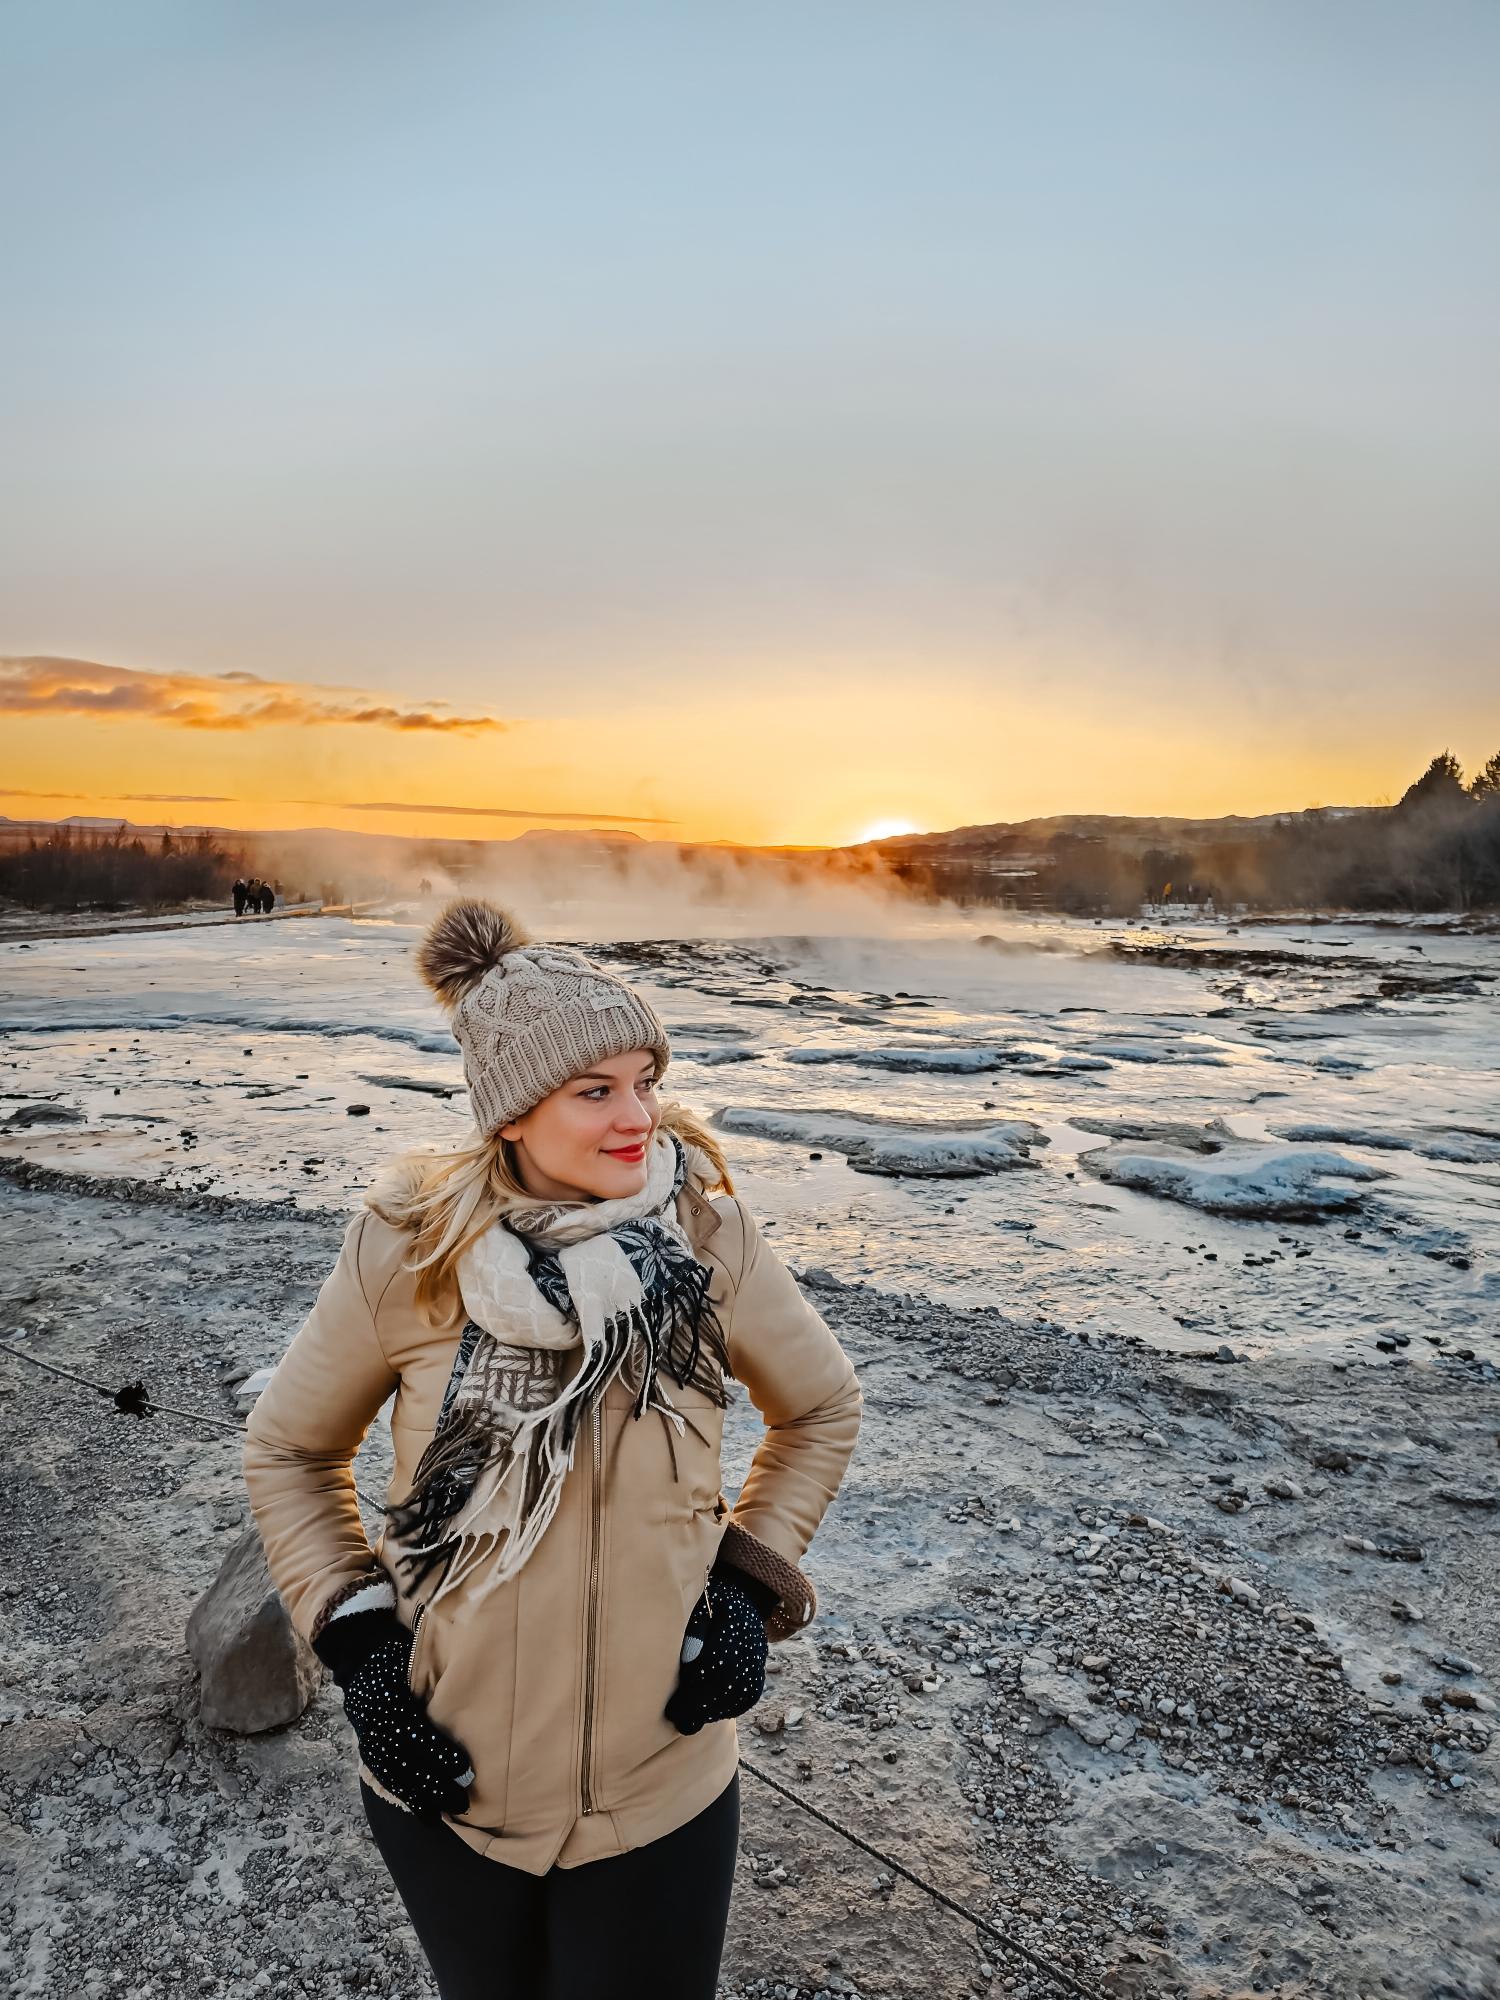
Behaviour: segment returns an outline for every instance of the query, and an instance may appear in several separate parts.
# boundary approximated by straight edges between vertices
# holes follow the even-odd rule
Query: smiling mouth
[[[644,1156],[645,1147],[644,1142],[640,1142],[630,1147],[611,1149],[602,1149],[606,1155],[630,1163]]]

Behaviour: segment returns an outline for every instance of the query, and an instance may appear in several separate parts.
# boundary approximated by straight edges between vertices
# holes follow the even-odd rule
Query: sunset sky
[[[1284,0],[766,5],[219,4],[219,0],[21,0],[0,24],[8,81],[0,167],[14,200],[0,223],[0,813],[485,835],[595,823],[655,837],[815,843],[1051,812],[1249,812],[1392,797],[1444,746],[1471,768],[1500,747],[1499,10],[1487,1]]]

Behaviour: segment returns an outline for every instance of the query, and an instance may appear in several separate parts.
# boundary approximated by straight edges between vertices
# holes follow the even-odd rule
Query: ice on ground
[[[1068,1052],[1051,1045],[1024,1044],[1007,1054],[1007,1061],[1020,1069],[1024,1074],[1042,1076],[1111,1071],[1114,1067],[1113,1062],[1103,1056]]]
[[[986,1047],[959,1046],[922,1048],[900,1047],[844,1047],[806,1046],[786,1051],[786,1061],[803,1064],[848,1064],[892,1071],[917,1073],[962,1074],[995,1070],[1013,1059],[1007,1051]]]
[[[460,1053],[454,1037],[447,1030],[432,1031],[367,1020],[327,1021],[249,1011],[163,1011],[142,1020],[134,1001],[122,1001],[118,1017],[49,1015],[7,1017],[5,1024],[7,1032],[57,1036],[86,1033],[230,1028],[262,1034],[314,1034],[320,1039],[334,1041],[365,1037],[392,1042],[425,1053],[456,1056]]]
[[[1155,1143],[1199,1153],[1215,1153],[1238,1137],[1222,1118],[1213,1118],[1201,1127],[1179,1121],[1159,1121],[1095,1115],[1075,1115],[1069,1121],[1076,1129],[1115,1140]]]
[[[47,1101],[23,1103],[0,1120],[0,1126],[10,1130],[28,1129],[39,1126],[80,1124],[84,1122],[84,1115],[73,1107]]]
[[[786,1050],[786,1061],[801,1064],[838,1064],[903,1073],[941,1075],[963,1075],[1010,1069],[1029,1075],[1046,1076],[1111,1070],[1113,1064],[1103,1056],[1070,1052],[1050,1044],[1022,1043],[1006,1046],[938,1045],[922,1047],[861,1046],[841,1047],[815,1045]]]
[[[667,1091],[703,1112],[736,1104],[806,1115],[830,1104],[855,1126],[811,1128],[814,1145],[743,1136],[729,1146],[741,1191],[776,1220],[784,1252],[848,1277],[980,1303],[1001,1286],[1055,1314],[1137,1327],[1145,1339],[1254,1347],[1351,1341],[1416,1321],[1463,1343],[1490,1337],[1500,1285],[1500,1048],[1492,996],[1458,991],[1332,1017],[1317,1010],[1364,996],[1371,957],[1395,965],[1402,942],[1360,926],[1361,961],[1306,950],[1297,979],[1229,980],[1185,951],[1189,971],[1090,949],[1122,929],[1061,919],[1016,925],[1017,937],[1070,939],[1078,949],[997,954],[963,937],[656,939],[600,953],[646,990],[678,1049]],[[50,1101],[76,1114],[65,1121],[0,1123],[0,1153],[31,1165],[342,1211],[357,1204],[386,1157],[467,1137],[468,1104],[458,1050],[411,964],[417,926],[313,918],[240,930],[225,926],[0,946],[0,1122],[22,1104]],[[1298,1147],[1267,1132],[1267,1120],[1327,1131],[1300,1150],[1332,1150],[1391,1170],[1346,1230],[1322,1230],[1317,1254],[1265,1263],[1280,1223],[1220,1215],[1106,1186],[1078,1158],[1147,1154],[1203,1164],[1257,1147]],[[860,1061],[862,1050],[989,1051],[988,1068],[886,1070]],[[1447,968],[1500,974],[1500,934],[1430,939]],[[1031,1120],[1053,1141],[1023,1174],[1002,1118]],[[1412,1150],[1369,1149],[1340,1135],[1413,1134]],[[825,1068],[786,1060],[803,1045],[837,1048],[844,1059]],[[1097,1048],[1129,1043],[1157,1060],[1112,1060]],[[1219,1260],[1209,1286],[1196,1259],[1209,1246]],[[1450,1225],[1462,1240],[1422,1236]]]
[[[1386,1171],[1332,1152],[1271,1149],[1238,1142],[1207,1164],[1155,1154],[1117,1152],[1111,1149],[1081,1157],[1083,1166],[1107,1183],[1157,1195],[1213,1214],[1242,1219],[1312,1220],[1357,1208],[1363,1196],[1354,1188],[1326,1185],[1331,1180],[1367,1182],[1389,1178]]]
[[[1438,1132],[1423,1132],[1416,1149],[1426,1158],[1460,1164],[1500,1164],[1500,1133],[1482,1128],[1457,1127]]]
[[[1028,1149],[1047,1144],[1046,1136],[1030,1121],[1006,1120],[983,1125],[907,1122],[826,1110],[791,1111],[760,1107],[729,1107],[717,1113],[714,1122],[723,1130],[791,1144],[823,1148],[842,1153],[856,1171],[877,1175],[946,1178],[972,1177],[1032,1165]]]
[[[1305,1123],[1270,1128],[1275,1136],[1292,1142],[1344,1144],[1378,1150],[1406,1151],[1415,1149],[1412,1136],[1371,1127],[1330,1123]]]
[[[389,1073],[362,1073],[360,1081],[379,1088],[400,1089],[442,1098],[454,1097],[466,1088],[461,1075],[449,1080],[430,1080]],[[285,1090],[287,1086],[263,1085],[247,1091],[247,1097],[263,1097]]]
[[[1329,1143],[1356,1146],[1374,1150],[1409,1151],[1431,1159],[1458,1164],[1500,1164],[1500,1132],[1485,1128],[1412,1128],[1399,1130],[1324,1122],[1271,1127],[1276,1137],[1302,1143]]]
[[[1092,1042],[1089,1046],[1092,1054],[1115,1061],[1140,1063],[1187,1064],[1228,1067],[1230,1059],[1221,1052],[1186,1040],[1169,1042],[1132,1039],[1109,1038]]]

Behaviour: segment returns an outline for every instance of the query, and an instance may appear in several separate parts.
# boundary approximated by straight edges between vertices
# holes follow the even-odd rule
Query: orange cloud
[[[588,812],[470,806],[416,802],[373,802],[305,801],[312,805],[336,805],[345,811],[495,818],[515,818],[533,821],[542,819],[576,821],[592,825],[601,821],[645,825],[672,825],[674,820],[660,817],[624,814],[597,810]]]
[[[472,733],[503,731],[510,725],[492,716],[455,714],[442,702],[415,706],[374,700],[357,690],[297,687],[237,671],[215,676],[137,671],[85,661],[36,656],[0,658],[0,711],[24,716],[75,715],[103,719],[150,719],[193,730],[244,731],[275,725],[354,724],[405,732]]]

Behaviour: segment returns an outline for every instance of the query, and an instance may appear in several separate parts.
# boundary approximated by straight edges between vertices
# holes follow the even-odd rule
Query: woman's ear
[[[506,1141],[513,1143],[520,1139],[522,1135],[520,1123],[513,1121],[499,1128],[498,1137]]]

